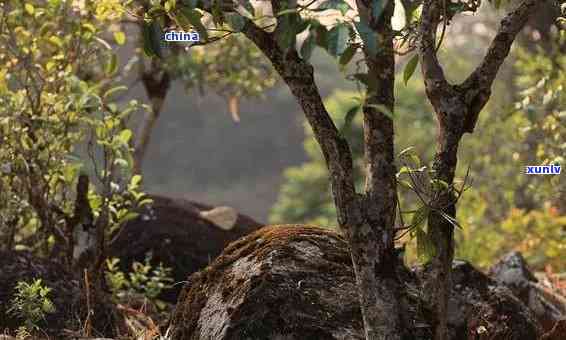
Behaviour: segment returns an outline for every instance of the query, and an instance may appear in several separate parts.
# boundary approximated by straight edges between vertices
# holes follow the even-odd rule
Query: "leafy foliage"
[[[166,66],[176,78],[184,82],[186,89],[199,88],[203,91],[207,88],[226,98],[233,97],[261,97],[266,89],[273,87],[277,81],[273,70],[259,50],[248,40],[239,36],[229,36],[219,42],[200,47],[196,46],[191,48],[189,53],[178,53],[167,60]]]
[[[546,263],[553,264],[557,270],[564,270],[564,266],[559,259],[564,258],[565,248],[559,241],[564,239],[566,228],[563,217],[565,213],[564,206],[565,189],[564,176],[526,176],[523,169],[527,165],[556,164],[564,165],[563,157],[566,145],[565,116],[563,111],[565,100],[563,89],[566,85],[564,68],[566,60],[558,49],[565,36],[562,31],[553,45],[556,50],[532,52],[519,50],[515,67],[517,72],[516,85],[522,90],[512,108],[498,110],[493,104],[489,110],[503,113],[485,115],[479,122],[478,137],[468,141],[473,154],[472,169],[478,175],[474,176],[474,188],[463,199],[460,206],[460,217],[464,227],[458,238],[457,254],[483,266],[487,265],[505,252],[512,250],[523,250],[527,260],[540,268]],[[468,150],[462,157],[469,158]]]
[[[55,307],[49,296],[51,289],[44,286],[41,279],[36,279],[30,283],[23,281],[18,282],[16,286],[14,296],[10,303],[10,307],[7,312],[18,318],[21,318],[24,322],[24,330],[19,330],[18,333],[36,331],[40,329],[40,322],[44,320],[47,315],[55,312]]]
[[[187,90],[198,88],[202,93],[208,88],[229,100],[229,109],[233,116],[237,116],[237,103],[241,97],[262,97],[264,91],[274,86],[277,78],[273,69],[255,45],[237,33],[244,27],[245,18],[235,13],[224,13],[221,8],[215,8],[212,17],[199,8],[196,1],[187,1],[180,3],[173,1],[166,1],[164,5],[152,3],[153,7],[144,14],[142,39],[144,53],[150,57],[157,57],[172,77],[183,82]],[[185,45],[178,43],[167,44],[162,41],[163,32],[175,26],[179,29],[187,31],[195,30],[199,33],[201,41],[193,45]],[[140,5],[144,5],[144,1],[136,1],[128,5],[136,12]],[[132,61],[144,62],[139,56],[133,56]],[[210,26],[211,17],[215,28]],[[253,7],[247,6],[248,10],[253,11]],[[221,1],[214,2],[220,6]]]
[[[10,228],[6,233],[12,238],[14,233],[21,246],[42,250],[45,255],[56,242],[61,247],[71,247],[68,232],[73,214],[73,188],[80,173],[90,172],[97,181],[90,189],[89,200],[95,218],[106,215],[103,222],[106,231],[109,235],[127,218],[129,209],[143,203],[143,195],[133,183],[140,180],[131,178],[131,154],[130,141],[133,133],[126,126],[130,115],[143,107],[136,100],[121,104],[115,101],[116,94],[126,89],[123,85],[114,84],[117,58],[108,42],[104,40],[106,22],[119,19],[121,11],[116,11],[117,1],[105,1],[94,3],[75,2],[71,5],[62,1],[29,1],[24,8],[11,1],[0,8],[0,45],[6,47],[0,54],[0,137],[2,147],[0,151],[0,225]]]
[[[136,294],[140,295],[159,306],[163,306],[163,303],[157,299],[162,291],[171,287],[173,280],[171,276],[172,269],[164,266],[160,262],[157,266],[151,265],[152,256],[150,252],[145,258],[144,263],[136,262],[132,263],[132,270],[127,274],[119,270],[119,258],[106,259],[106,278],[113,295],[116,300],[126,302],[130,298]]]

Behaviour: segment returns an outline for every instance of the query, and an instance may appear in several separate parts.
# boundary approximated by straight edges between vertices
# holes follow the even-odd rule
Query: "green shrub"
[[[157,308],[163,308],[165,304],[157,298],[163,290],[171,288],[174,281],[171,275],[172,269],[164,266],[161,262],[157,266],[151,265],[152,254],[148,253],[143,263],[135,262],[132,265],[132,270],[127,274],[119,270],[119,258],[114,258],[108,259],[106,263],[107,265],[106,278],[115,300],[125,302],[132,296],[142,296],[146,299],[156,304]]]
[[[48,296],[51,290],[51,289],[43,285],[41,279],[37,279],[30,283],[23,281],[18,282],[15,289],[16,291],[12,300],[8,313],[24,321],[24,326],[18,330],[18,335],[29,334],[29,332],[39,330],[39,325],[40,321],[44,320],[47,314],[55,313],[56,309],[53,303]]]

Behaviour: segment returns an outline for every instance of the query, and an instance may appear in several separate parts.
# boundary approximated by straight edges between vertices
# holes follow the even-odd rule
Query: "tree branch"
[[[421,38],[420,41],[419,51],[421,66],[427,92],[430,91],[438,93],[447,93],[450,87],[447,81],[443,70],[438,60],[436,50],[436,32],[440,19],[441,3],[437,0],[424,0],[421,18],[420,33]]]
[[[524,0],[517,8],[502,19],[498,32],[492,41],[484,58],[480,64],[459,87],[465,91],[465,99],[470,109],[467,114],[466,121],[464,125],[464,132],[473,132],[479,113],[483,108],[489,99],[491,94],[491,87],[501,66],[508,55],[512,45],[516,37],[526,24],[530,16],[546,2],[546,0]]]
[[[293,48],[286,53],[280,49],[275,40],[274,34],[264,31],[249,19],[244,18],[246,23],[242,31],[264,54],[271,62],[275,69],[287,84],[301,106],[325,157],[329,172],[338,213],[338,222],[342,228],[352,227],[360,223],[361,219],[354,183],[352,155],[347,142],[340,134],[325,107],[314,80],[313,67],[301,58]]]

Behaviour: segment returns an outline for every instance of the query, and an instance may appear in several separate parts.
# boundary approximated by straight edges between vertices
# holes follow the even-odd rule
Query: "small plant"
[[[132,271],[127,275],[118,268],[120,260],[117,258],[107,259],[107,267],[106,278],[115,299],[120,300],[124,300],[133,295],[141,295],[145,298],[154,303],[160,308],[164,306],[162,302],[156,298],[163,290],[172,287],[173,280],[171,276],[172,269],[164,266],[161,262],[156,266],[151,265],[152,253],[147,253],[144,263],[136,262],[132,263]]]
[[[51,290],[51,289],[45,286],[44,287],[41,279],[37,279],[30,283],[23,281],[18,282],[16,286],[14,297],[11,302],[11,306],[8,310],[8,313],[16,317],[24,320],[24,324],[18,331],[18,335],[28,334],[39,329],[39,322],[45,319],[46,315],[56,312],[55,306],[48,296]]]
[[[399,186],[416,196],[416,208],[408,211],[401,211],[401,203],[398,204],[401,225],[399,234],[396,239],[401,239],[407,234],[416,239],[417,253],[420,262],[429,262],[437,253],[435,242],[431,236],[431,232],[427,223],[430,214],[434,211],[456,228],[463,229],[458,221],[443,211],[450,205],[455,205],[462,195],[469,187],[469,168],[463,180],[455,179],[453,184],[449,184],[441,180],[435,178],[435,170],[423,164],[421,160],[414,151],[412,146],[403,150],[399,155],[401,167],[396,175]],[[411,223],[405,223],[403,214],[412,214]],[[455,186],[458,182],[462,183],[460,187]]]

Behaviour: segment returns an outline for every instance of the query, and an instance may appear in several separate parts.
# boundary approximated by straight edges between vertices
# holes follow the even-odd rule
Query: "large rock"
[[[538,339],[541,329],[532,312],[521,303],[506,286],[501,285],[473,267],[470,263],[463,261],[454,261],[452,267],[452,275],[453,285],[448,305],[448,317],[449,335],[451,339],[467,339],[471,340],[496,339],[517,340]],[[419,268],[415,271],[422,282],[426,276],[429,268]]]
[[[266,227],[233,243],[207,268],[191,276],[180,297],[171,323],[173,339],[194,340],[297,339],[363,339],[362,321],[352,267],[347,244],[341,236],[331,231],[313,227],[292,225]],[[528,309],[514,297],[508,289],[499,285],[466,263],[455,263],[455,283],[450,302],[451,313],[450,328],[451,339],[480,339],[477,334],[505,334],[507,340],[535,340],[539,334],[538,324]],[[405,288],[403,301],[404,339],[422,339],[432,337],[432,313],[426,305],[420,277],[427,268],[411,273],[400,269]],[[491,325],[479,317],[496,311],[499,324]]]
[[[489,275],[496,281],[509,287],[517,297],[533,311],[545,331],[550,331],[559,320],[566,318],[566,305],[563,298],[545,289],[538,281],[529,269],[527,264],[520,252],[511,252],[505,256],[489,270]],[[566,333],[563,337],[566,338]]]
[[[31,283],[36,279],[42,279],[42,285],[51,289],[47,297],[54,303],[55,311],[46,315],[45,319],[38,324],[42,334],[46,334],[55,338],[63,338],[63,330],[68,329],[72,330],[81,329],[87,314],[84,299],[85,295],[81,293],[79,282],[62,266],[58,263],[50,260],[36,257],[28,252],[14,251],[1,251],[0,256],[0,333],[7,331],[13,331],[23,325],[23,320],[8,312],[15,293],[17,283],[21,281]],[[90,318],[91,324],[96,331],[102,334],[113,335],[115,330],[115,321],[114,316],[107,305],[102,306],[93,306],[93,313]]]
[[[220,254],[223,249],[231,242],[259,228],[260,224],[247,216],[236,213],[233,209],[225,207],[214,207],[181,199],[176,199],[152,195],[153,203],[141,211],[139,217],[126,223],[123,227],[115,242],[110,246],[110,256],[120,258],[122,270],[129,271],[134,261],[143,262],[147,253],[152,251],[154,264],[161,262],[172,269],[175,282],[184,282],[189,275],[205,267]],[[182,283],[175,285],[172,289],[165,291],[161,298],[170,302],[175,302],[182,287]]]

